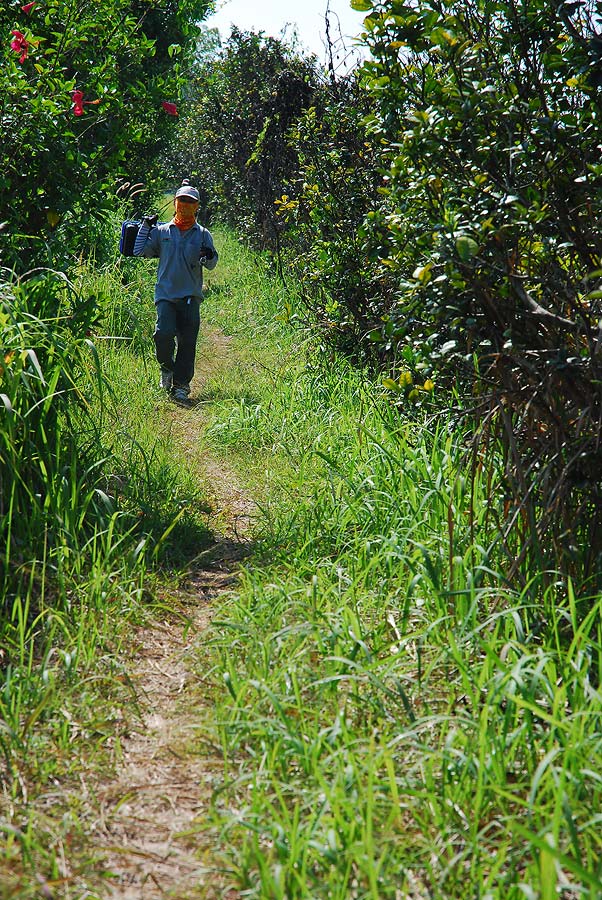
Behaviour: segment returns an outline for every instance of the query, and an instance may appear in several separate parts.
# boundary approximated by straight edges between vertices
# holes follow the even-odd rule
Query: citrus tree
[[[598,3],[519,0],[508,2],[417,0],[353,1],[367,12],[364,24],[373,59],[365,64],[364,77],[375,107],[369,125],[389,156],[383,207],[367,218],[367,228],[386,249],[387,265],[398,281],[388,309],[388,321],[398,325],[403,341],[412,342],[411,321],[420,319],[422,343],[441,375],[451,374],[478,414],[477,423],[502,438],[506,453],[508,502],[502,528],[506,536],[518,528],[521,540],[508,551],[519,560],[532,553],[540,567],[560,565],[590,575],[600,570],[602,547],[600,469],[602,385],[599,351],[602,185],[599,124],[601,71]]]

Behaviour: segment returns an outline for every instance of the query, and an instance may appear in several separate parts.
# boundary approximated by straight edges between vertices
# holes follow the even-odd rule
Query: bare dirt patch
[[[162,427],[168,427],[179,452],[185,453],[191,467],[208,489],[215,512],[211,524],[216,530],[216,544],[199,554],[172,598],[181,615],[153,621],[137,630],[128,649],[132,659],[126,668],[142,715],[132,718],[127,735],[121,739],[121,751],[114,775],[97,787],[98,819],[95,829],[95,849],[106,858],[106,896],[114,900],[220,898],[224,900],[239,896],[228,884],[228,875],[216,862],[210,846],[203,846],[202,824],[208,815],[213,784],[219,780],[222,769],[220,750],[210,743],[208,722],[211,714],[209,690],[199,675],[196,649],[210,622],[216,597],[235,586],[238,564],[249,550],[255,506],[238,484],[235,473],[227,464],[208,455],[201,437],[205,423],[203,403],[185,410],[165,404]],[[233,349],[228,338],[214,329],[205,331],[192,394],[203,397],[203,384],[221,366],[227,366]]]

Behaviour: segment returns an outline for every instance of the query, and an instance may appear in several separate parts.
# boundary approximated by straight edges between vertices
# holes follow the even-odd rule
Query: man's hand
[[[215,252],[212,247],[201,247],[200,253],[200,257],[201,261],[209,261],[214,258]]]
[[[158,214],[147,214],[142,217],[142,224],[147,226],[151,228],[157,224],[158,218]]]

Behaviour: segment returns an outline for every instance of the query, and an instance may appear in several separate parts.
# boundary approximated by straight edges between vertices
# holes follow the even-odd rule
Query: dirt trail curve
[[[219,750],[203,740],[203,718],[211,714],[203,695],[202,679],[195,670],[194,648],[209,623],[215,598],[235,583],[237,562],[245,555],[255,506],[241,491],[232,470],[200,453],[200,435],[204,426],[202,404],[188,411],[164,402],[160,412],[177,445],[213,493],[217,543],[199,559],[199,564],[179,587],[178,606],[185,606],[188,622],[156,621],[137,631],[129,672],[142,710],[142,720],[121,743],[122,757],[114,778],[100,788],[96,848],[106,855],[107,867],[112,874],[107,883],[106,896],[112,900],[134,900],[218,898],[232,900],[239,894],[227,886],[227,879],[216,870],[210,847],[200,851],[194,824],[206,815],[214,777],[218,777],[222,768]],[[204,332],[192,393],[203,398],[203,386],[211,369],[226,365],[230,349],[228,339],[213,329]]]

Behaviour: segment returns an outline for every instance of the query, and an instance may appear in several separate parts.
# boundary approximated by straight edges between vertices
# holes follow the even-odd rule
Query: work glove
[[[142,217],[142,225],[145,225],[151,228],[157,224],[158,218],[158,214],[147,214]]]
[[[203,261],[209,261],[213,259],[215,255],[214,249],[210,247],[201,247],[200,254],[200,259]]]

